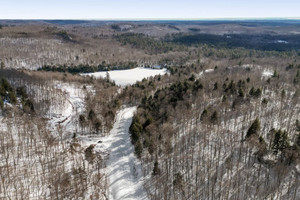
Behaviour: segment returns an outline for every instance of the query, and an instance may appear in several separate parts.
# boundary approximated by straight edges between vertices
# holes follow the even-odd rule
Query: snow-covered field
[[[124,86],[128,85],[133,84],[138,81],[140,81],[146,78],[157,75],[163,75],[168,71],[165,69],[155,69],[143,68],[139,67],[137,68],[126,70],[119,70],[104,72],[99,72],[83,74],[80,75],[92,76],[96,78],[100,78],[99,77],[105,78],[107,76],[107,72],[108,73],[111,80],[116,81],[114,82],[118,85]]]
[[[109,136],[103,138],[100,144],[98,144],[96,148],[105,151],[109,154],[109,158],[107,164],[107,170],[109,182],[109,199],[114,200],[123,200],[128,199],[139,200],[143,200],[147,199],[147,195],[143,188],[143,176],[140,162],[139,162],[134,153],[134,149],[131,143],[129,133],[129,127],[131,123],[133,115],[137,107],[131,107],[129,108],[125,108],[119,111],[113,128],[111,131]]]

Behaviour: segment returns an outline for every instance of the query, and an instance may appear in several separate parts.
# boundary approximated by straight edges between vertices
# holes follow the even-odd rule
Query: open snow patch
[[[275,43],[277,43],[288,44],[288,41],[282,40],[276,40]]]
[[[205,73],[213,72],[215,70],[213,69],[207,69],[206,68]]]
[[[97,78],[101,77],[104,78],[109,74],[110,79],[114,81],[118,85],[124,86],[133,84],[137,82],[137,81],[141,81],[145,78],[146,78],[157,75],[163,75],[167,73],[167,69],[152,69],[139,67],[137,68],[126,70],[117,70],[105,72],[99,72],[82,74],[80,75],[91,76]]]
[[[262,73],[262,77],[267,77],[265,78],[270,77],[274,74],[274,72],[268,69],[264,70]]]
[[[214,69],[207,69],[205,70],[200,72],[198,75],[200,77],[205,73],[209,73],[214,71]]]

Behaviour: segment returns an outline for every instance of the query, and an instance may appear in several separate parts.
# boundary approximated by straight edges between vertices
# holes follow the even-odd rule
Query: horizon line
[[[31,20],[35,21],[42,20],[60,20],[79,21],[77,20],[84,21],[208,21],[213,20],[217,21],[226,20],[231,21],[238,20],[236,21],[243,20],[300,20],[300,17],[239,17],[229,18],[223,17],[225,18],[219,17],[221,18],[86,18],[82,19],[78,18],[37,18],[33,19],[29,18],[23,19],[6,19],[2,19],[0,18],[1,21],[6,20],[16,20],[27,21]]]

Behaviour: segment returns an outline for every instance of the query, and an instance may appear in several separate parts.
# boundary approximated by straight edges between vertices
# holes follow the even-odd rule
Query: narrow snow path
[[[109,158],[107,164],[107,169],[109,181],[109,200],[147,200],[147,195],[143,188],[143,176],[140,162],[136,157],[134,153],[134,149],[131,143],[129,133],[129,129],[136,107],[131,107],[129,108],[125,108],[119,111],[113,128],[111,131],[109,136],[104,138],[100,146],[105,149],[109,154]]]

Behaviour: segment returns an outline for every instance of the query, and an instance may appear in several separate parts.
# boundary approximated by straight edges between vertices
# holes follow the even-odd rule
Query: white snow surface
[[[207,69],[206,68],[205,73],[208,73],[214,71],[214,69]]]
[[[138,68],[131,69],[127,70],[117,70],[105,72],[99,72],[82,74],[80,75],[91,76],[97,78],[101,77],[104,78],[107,76],[107,72],[109,75],[111,80],[115,81],[116,84],[122,86],[130,85],[136,83],[137,81],[141,81],[145,78],[146,78],[157,75],[164,75],[167,71],[167,69],[154,69],[138,67]]]
[[[100,148],[110,154],[107,163],[107,170],[109,182],[109,199],[114,200],[144,200],[148,199],[145,191],[143,188],[143,176],[141,164],[134,154],[134,149],[130,139],[129,132],[129,128],[132,121],[133,114],[136,110],[136,107],[128,107],[130,108],[125,108],[119,111],[113,128],[110,133],[109,136],[102,138],[102,143],[98,144],[96,148]]]
[[[208,69],[201,71],[198,75],[198,77],[200,77],[205,73],[209,73],[214,71],[214,69]]]
[[[268,69],[264,70],[262,73],[262,77],[271,77],[274,73],[274,72]]]
[[[280,43],[287,44],[290,43],[284,40],[276,40],[275,43]]]

